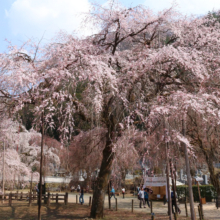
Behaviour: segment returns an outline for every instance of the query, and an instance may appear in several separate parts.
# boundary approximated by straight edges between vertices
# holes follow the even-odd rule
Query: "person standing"
[[[38,185],[35,186],[35,191],[36,191],[38,195],[39,192]]]
[[[145,188],[144,191],[144,195],[145,205],[147,201],[147,203],[149,208],[150,208],[149,200],[149,196],[147,190],[147,188]]]
[[[144,192],[143,187],[141,187],[138,193],[138,197],[140,201],[140,208],[142,208],[142,202],[145,209],[146,208],[145,203],[144,196]]]
[[[110,198],[110,200],[113,195],[115,199],[115,190],[113,186],[112,189],[110,192],[111,193]]]
[[[124,186],[122,189],[123,198],[124,198],[125,190]]]
[[[77,192],[80,192],[80,185],[78,185],[77,188]]]
[[[81,187],[80,194],[79,201],[81,204],[82,206],[84,202],[84,192],[83,187]]]

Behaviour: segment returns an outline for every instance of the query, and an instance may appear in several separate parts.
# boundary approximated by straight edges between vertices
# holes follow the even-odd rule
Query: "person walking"
[[[174,215],[174,209],[176,205],[176,203],[174,195],[173,188],[171,192],[172,208],[172,212]],[[177,205],[177,210],[180,215],[181,211],[179,207]]]
[[[140,201],[140,208],[142,208],[142,202],[145,209],[146,208],[145,203],[144,196],[144,192],[143,187],[141,187],[138,193],[138,197]]]
[[[81,204],[82,206],[84,202],[84,192],[83,187],[81,187],[80,194],[79,201]]]
[[[113,186],[112,189],[110,192],[111,193],[110,198],[110,200],[113,195],[115,199],[115,190]]]
[[[147,201],[147,203],[149,208],[150,208],[149,200],[149,196],[147,190],[147,188],[145,188],[144,191],[144,195],[145,205]]]

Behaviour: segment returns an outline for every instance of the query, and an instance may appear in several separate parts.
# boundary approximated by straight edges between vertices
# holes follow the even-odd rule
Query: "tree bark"
[[[101,166],[99,174],[97,179],[97,183],[94,189],[93,196],[91,211],[91,218],[103,218],[104,201],[107,188],[111,173],[111,169],[114,156],[114,154],[112,151],[112,142],[110,136],[108,132],[107,137],[106,145],[103,151],[103,157]]]
[[[170,160],[170,167],[171,175],[172,183],[172,187],[174,195],[175,207],[175,213],[178,214],[177,200],[176,195],[176,186],[175,182],[174,177],[173,165],[171,159]]]
[[[4,195],[5,189],[4,191],[5,187],[5,140],[3,144],[4,145],[3,148],[4,148],[3,151],[3,167],[2,182],[2,186],[3,200],[1,201],[4,201]]]
[[[172,220],[172,211],[171,196],[170,187],[169,174],[170,170],[169,161],[169,145],[167,141],[166,146],[166,156],[167,170],[166,168],[167,175],[166,173],[167,177],[166,175],[167,179],[167,185],[168,201],[168,210],[169,220]]]
[[[40,168],[40,185],[38,201],[38,220],[41,220],[41,211],[42,195],[42,174],[43,158],[43,142],[44,138],[43,140],[44,130],[44,115],[43,111],[41,116],[42,124],[42,131],[41,146],[41,153]]]
[[[190,207],[191,217],[192,220],[196,220],[194,206],[194,201],[192,187],[192,181],[190,171],[190,167],[189,163],[188,152],[186,144],[184,143],[185,158],[186,166],[187,179],[189,192]],[[183,118],[182,124],[183,123],[182,127],[183,131],[183,136],[185,136],[185,122]]]
[[[206,153],[205,154],[206,160],[208,167],[208,169],[210,173],[210,178],[211,182],[215,189],[217,193],[217,195],[220,199],[220,187],[219,174],[215,174],[215,169],[214,167],[212,158],[214,158],[212,154],[212,152],[210,152],[209,155]]]

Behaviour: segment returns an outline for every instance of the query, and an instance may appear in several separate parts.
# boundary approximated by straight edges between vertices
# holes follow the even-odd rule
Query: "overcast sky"
[[[71,34],[75,30],[79,30],[82,13],[88,12],[91,5],[92,0],[0,0],[0,53],[6,50],[6,44],[4,40],[7,39],[13,43],[19,45],[30,38],[38,40],[44,35],[44,42],[48,41],[60,30],[64,30]],[[179,10],[184,14],[193,14],[200,15],[205,14],[209,11],[220,9],[220,0],[175,0],[179,5]],[[122,0],[119,2],[128,7],[133,7],[140,4],[145,5],[156,12],[162,10],[171,6],[172,0]],[[108,0],[96,0],[97,3],[101,4],[105,4]]]

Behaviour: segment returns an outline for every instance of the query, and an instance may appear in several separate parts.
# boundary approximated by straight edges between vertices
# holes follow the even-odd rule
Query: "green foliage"
[[[207,203],[208,202],[211,202],[213,198],[214,199],[217,196],[215,188],[211,185],[201,185],[203,186],[199,186],[201,195],[201,198],[206,198]],[[177,194],[178,198],[185,197],[186,194],[187,198],[189,194],[188,190],[188,186],[184,185],[180,185],[182,186],[177,186],[176,191],[177,189]],[[193,185],[193,192],[194,200],[195,202],[199,202],[199,198],[198,187],[197,185]]]

